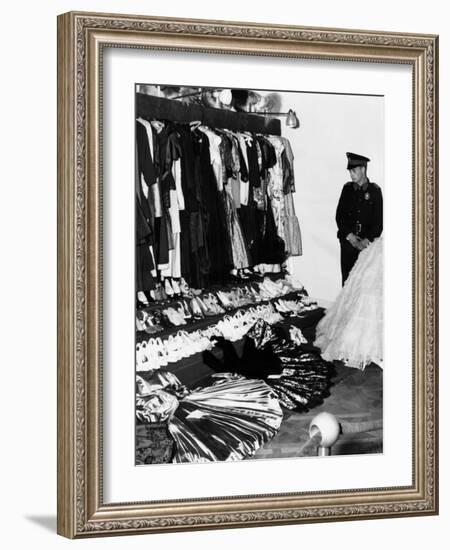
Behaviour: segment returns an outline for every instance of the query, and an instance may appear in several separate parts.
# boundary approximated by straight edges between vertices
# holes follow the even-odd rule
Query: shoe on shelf
[[[137,300],[137,308],[140,309],[144,307],[149,307],[149,305],[150,305],[147,297],[144,292],[145,291],[138,291],[137,294],[136,298]]]
[[[179,286],[181,293],[183,297],[190,298],[193,296],[191,288],[189,286],[183,277],[180,278]]]
[[[188,357],[192,355],[191,344],[188,333],[185,331],[180,330],[179,332],[178,330],[176,337],[181,356],[184,358]]]
[[[162,287],[161,283],[157,283],[156,287],[154,291],[155,296],[155,300],[159,302],[164,300],[163,290]]]
[[[139,331],[144,331],[146,327],[146,319],[147,315],[145,311],[139,310],[136,313],[136,330]]]
[[[287,274],[284,279],[285,283],[289,284],[294,290],[302,290],[304,289],[304,285],[292,275],[291,274]]]
[[[175,296],[181,296],[181,289],[179,284],[177,280],[173,278],[171,281],[171,285]]]
[[[169,278],[166,278],[164,281],[164,288],[165,292],[168,297],[173,297],[175,293],[174,294],[174,290],[172,287],[171,282]]]
[[[180,352],[179,345],[176,335],[170,335],[165,342],[165,346],[167,350],[167,358],[170,363],[179,361],[182,357]]]
[[[205,316],[212,316],[216,314],[209,308],[208,307],[205,301],[199,296],[198,295],[195,299],[196,301],[199,305],[202,312]]]
[[[192,298],[189,303],[190,304],[190,308],[193,314],[195,319],[200,319],[204,318],[203,312],[202,311],[198,303],[195,298]]]
[[[233,305],[227,293],[223,292],[225,291],[218,291],[215,293],[223,307],[227,310],[233,309]]]
[[[183,308],[184,314],[185,319],[192,319],[192,314],[190,310],[186,301],[187,300],[182,300],[178,302],[181,306]]]
[[[211,304],[211,309],[217,314],[223,314],[225,313],[225,309],[219,304],[219,301],[217,297],[213,293],[209,293],[208,298],[210,306]]]
[[[239,270],[238,275],[238,279],[241,281],[245,281],[249,280],[250,276],[246,274],[244,270]]]
[[[163,312],[174,326],[179,326],[187,323],[186,322],[186,321],[183,314],[179,311],[173,308],[174,307],[170,307],[164,310],[163,311]]]
[[[151,350],[151,354],[157,359],[155,359],[158,364],[163,367],[167,366],[168,364],[167,350],[165,345],[160,337],[151,338],[148,343]]]

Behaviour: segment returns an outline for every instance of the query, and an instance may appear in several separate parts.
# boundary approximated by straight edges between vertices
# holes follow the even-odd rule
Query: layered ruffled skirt
[[[328,361],[339,360],[352,367],[362,369],[372,362],[382,366],[383,358],[383,240],[381,236],[360,253],[358,258],[344,286],[333,305],[329,309],[316,328],[316,339],[314,343],[322,351],[322,357]]]

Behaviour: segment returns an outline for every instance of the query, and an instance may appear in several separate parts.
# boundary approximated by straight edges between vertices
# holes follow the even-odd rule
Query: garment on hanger
[[[237,178],[237,173],[239,166],[235,164],[236,156],[232,154],[232,141],[228,136],[224,135],[221,140],[220,147],[222,170],[222,177],[223,199],[225,207],[226,218],[228,230],[230,237],[233,267],[236,269],[243,269],[249,267],[252,263],[251,256],[249,252],[240,219],[238,215],[232,193],[232,181]]]
[[[210,159],[216,179],[219,191],[223,190],[222,175],[222,161],[220,149],[222,138],[210,129],[203,125],[198,127],[198,130],[204,133],[208,138],[210,150]]]
[[[238,212],[243,232],[252,261],[254,266],[259,263],[259,234],[258,221],[256,215],[256,202],[254,199],[254,189],[260,186],[259,168],[258,163],[256,144],[255,140],[249,141],[245,134],[242,134],[241,145],[244,141],[245,152],[243,157],[247,159],[248,186],[246,188],[246,194],[245,201],[241,201],[241,206]]]
[[[200,123],[195,125],[167,122],[149,121],[139,117],[136,122],[137,171],[141,177],[136,182],[140,210],[150,228],[152,242],[149,248],[154,265],[151,271],[161,282],[166,278],[183,279],[195,288],[227,282],[231,271],[256,267],[261,271],[279,272],[287,256],[302,254],[300,227],[295,213],[292,193],[295,189],[292,148],[286,138],[210,128]]]
[[[295,212],[294,205],[293,196],[291,192],[284,195],[284,216],[283,227],[284,231],[286,251],[289,256],[297,256],[302,255],[302,240],[299,222]]]
[[[222,193],[218,187],[215,173],[211,162],[209,138],[206,134],[199,132],[196,136],[196,150],[198,161],[197,167],[198,171],[198,180],[201,186],[201,194],[202,200],[200,205],[204,222],[205,232],[209,261],[208,283],[224,283],[233,266],[231,238],[225,205]]]
[[[248,204],[249,194],[249,175],[248,173],[249,167],[247,155],[247,142],[244,135],[241,133],[237,133],[237,137],[239,145],[238,151],[240,160],[240,178],[241,182],[240,191],[240,203],[245,206]]]
[[[280,136],[279,140],[280,139],[283,145],[282,159],[283,173],[283,190],[285,194],[295,192],[294,160],[293,152],[289,141],[287,138]]]
[[[149,291],[155,288],[155,281],[152,272],[155,266],[154,265],[152,252],[153,236],[152,230],[143,212],[140,199],[136,194],[135,210],[136,216],[136,292],[143,291]]]
[[[168,277],[181,278],[181,249],[180,234],[181,230],[180,217],[180,211],[178,199],[178,187],[176,184],[176,189],[170,189],[169,195],[170,201],[170,205],[168,211],[170,217],[172,236],[173,248],[169,250],[168,266],[164,269],[161,269],[161,277],[164,278]],[[179,158],[173,162],[173,176],[175,181],[178,174],[178,169],[176,168],[179,164]]]

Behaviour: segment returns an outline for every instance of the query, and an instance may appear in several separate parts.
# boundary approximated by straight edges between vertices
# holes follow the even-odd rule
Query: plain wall
[[[305,286],[311,296],[324,303],[333,301],[341,288],[340,251],[335,218],[336,208],[343,185],[350,180],[345,152],[349,151],[366,156],[371,159],[367,169],[367,176],[383,188],[384,180],[384,101],[383,97],[334,94],[302,93],[283,93],[282,111],[294,110],[300,121],[300,127],[295,129],[283,125],[282,134],[290,140],[294,155],[296,186],[294,203],[302,234],[303,255],[292,258],[291,264],[295,275]]]
[[[0,134],[2,157],[0,216],[1,253],[0,290],[0,348],[2,380],[0,387],[1,443],[1,496],[0,507],[2,548],[27,549],[95,548],[187,550],[216,550],[328,548],[335,550],[376,550],[400,546],[409,550],[439,549],[445,547],[450,531],[450,474],[450,399],[440,400],[440,450],[441,476],[440,516],[243,529],[69,541],[56,535],[56,120],[56,14],[75,9],[225,20],[243,20],[297,25],[430,33],[440,33],[441,148],[443,160],[450,147],[450,82],[449,78],[450,34],[446,4],[437,0],[396,3],[386,0],[365,6],[358,0],[322,1],[296,4],[288,0],[246,2],[235,0],[219,3],[174,0],[164,3],[129,0],[65,0],[41,2],[18,0],[2,5],[3,26],[0,38],[2,57],[2,80],[0,108]],[[450,171],[448,162],[441,163],[441,258],[441,330],[444,335],[450,331],[450,276],[449,253],[450,218],[446,211],[450,202]],[[450,386],[450,359],[448,338],[442,338],[440,349],[440,385],[444,397]],[[335,180],[338,188],[346,170]]]

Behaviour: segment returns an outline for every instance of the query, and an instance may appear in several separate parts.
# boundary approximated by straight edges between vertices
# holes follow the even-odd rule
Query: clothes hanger
[[[253,136],[250,132],[246,131],[241,131],[240,134],[248,145],[252,145],[253,141]]]
[[[238,134],[234,131],[232,131],[228,129],[224,128],[223,131],[228,134],[232,136],[237,139],[238,139]]]
[[[191,131],[195,130],[196,129],[200,126],[202,125],[202,121],[198,120],[194,120],[194,121],[189,122],[189,124]]]
[[[159,120],[152,119],[151,121],[150,119],[150,123],[155,130],[159,133],[164,129],[165,125],[165,123]]]

